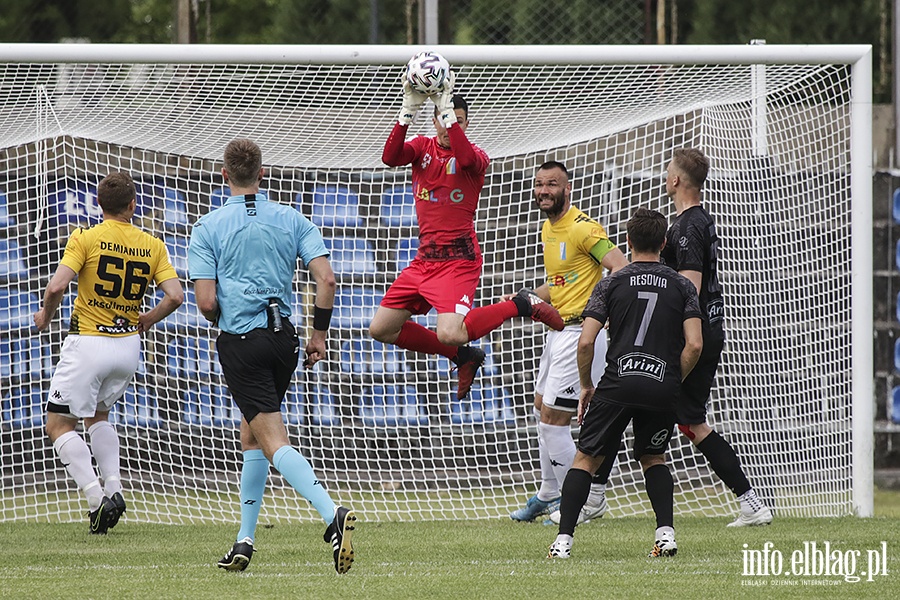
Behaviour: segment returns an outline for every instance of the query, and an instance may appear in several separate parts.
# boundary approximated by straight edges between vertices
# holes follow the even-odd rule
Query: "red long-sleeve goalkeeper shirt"
[[[440,147],[437,137],[428,138],[421,136],[405,141],[408,127],[396,123],[386,142],[381,160],[388,166],[412,165],[412,185],[415,198],[420,242],[418,254],[420,259],[437,261],[458,259],[473,260],[481,256],[474,227],[474,218],[489,162],[488,154],[469,141],[461,127],[454,125],[448,128],[451,148]]]

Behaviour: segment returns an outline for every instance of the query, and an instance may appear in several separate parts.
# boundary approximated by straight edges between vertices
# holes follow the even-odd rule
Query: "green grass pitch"
[[[0,534],[5,551],[0,577],[0,597],[18,598],[251,599],[265,598],[358,599],[494,598],[505,600],[540,598],[576,599],[581,598],[895,598],[900,587],[900,492],[876,491],[876,517],[823,519],[777,518],[770,527],[726,529],[727,518],[676,517],[678,556],[664,559],[648,559],[654,527],[652,517],[607,518],[578,527],[571,560],[546,560],[547,547],[555,537],[555,528],[536,523],[523,524],[504,519],[393,523],[368,522],[362,514],[354,537],[357,557],[351,572],[341,577],[334,572],[329,545],[322,541],[323,526],[311,523],[264,526],[257,531],[257,551],[246,573],[229,573],[214,566],[234,541],[235,525],[155,525],[130,522],[127,515],[108,536],[89,536],[85,523],[1,523]],[[791,568],[791,553],[804,550],[804,542],[829,543],[848,566],[847,557],[859,550],[856,574],[867,569],[867,551],[883,549],[877,556],[887,558],[878,575],[852,583],[841,576],[745,575],[745,548],[762,551],[766,543],[783,556],[783,568]]]

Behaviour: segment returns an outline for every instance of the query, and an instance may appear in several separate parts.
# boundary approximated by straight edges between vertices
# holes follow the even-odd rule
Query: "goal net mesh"
[[[0,216],[4,224],[0,241],[0,375],[2,379],[1,520],[79,521],[87,504],[55,456],[43,428],[43,407],[76,292],[74,283],[48,332],[37,334],[30,323],[72,228],[99,222],[96,183],[112,170],[130,171],[138,185],[137,225],[163,239],[186,288],[186,304],[143,337],[142,362],[133,384],[111,414],[120,437],[128,520],[161,523],[239,520],[240,418],[225,386],[214,348],[217,331],[201,318],[185,270],[191,224],[228,197],[219,173],[224,146],[235,137],[250,137],[261,146],[267,175],[262,186],[270,200],[295,207],[321,227],[339,281],[327,359],[310,370],[299,368],[282,408],[291,441],[309,461],[332,496],[371,522],[504,517],[536,492],[540,480],[532,389],[547,329],[529,319],[514,319],[476,343],[489,356],[468,399],[455,400],[456,377],[448,360],[372,343],[366,328],[385,290],[414,254],[417,242],[408,168],[387,169],[380,161],[383,144],[399,111],[401,60],[394,64],[349,65],[101,64],[0,64]],[[492,157],[475,222],[485,260],[476,306],[544,281],[539,212],[531,200],[535,167],[552,158],[572,170],[573,204],[603,224],[615,244],[626,252],[624,223],[635,208],[647,207],[675,216],[664,192],[664,170],[675,147],[694,146],[704,149],[713,165],[703,198],[718,224],[728,340],[709,403],[709,421],[734,447],[754,488],[780,515],[827,516],[851,514],[850,176],[850,65],[508,65],[456,64],[457,88],[470,102],[469,138]],[[675,512],[727,516],[738,510],[735,498],[683,436],[675,435],[668,456],[676,483]],[[609,485],[610,517],[651,514],[629,429]],[[311,507],[272,469],[260,522],[319,519]],[[311,326],[312,281],[301,267],[295,277],[294,317],[303,340]],[[433,135],[428,103],[409,134]],[[435,313],[416,318],[434,328]],[[145,307],[160,298],[151,287]]]

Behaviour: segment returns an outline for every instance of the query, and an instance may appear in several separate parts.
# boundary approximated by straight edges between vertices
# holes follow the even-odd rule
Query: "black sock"
[[[581,508],[583,507],[590,493],[591,476],[589,472],[579,469],[571,468],[567,473],[561,492],[559,534],[573,535]]]
[[[750,490],[751,486],[743,471],[738,458],[731,445],[714,430],[696,446],[706,458],[711,468],[722,481],[732,490],[735,495],[739,496]]]
[[[609,479],[610,474],[616,460],[616,454],[611,453],[610,455],[606,456],[604,460],[593,477],[592,482],[598,484],[607,484]]]
[[[530,302],[525,298],[521,296],[517,295],[512,298],[512,300],[516,305],[518,309],[518,316],[522,317],[526,316],[530,316],[532,313],[532,308]]]
[[[674,482],[668,466],[664,464],[656,464],[644,471],[645,487],[657,520],[657,528],[666,526],[673,527],[673,498]]]

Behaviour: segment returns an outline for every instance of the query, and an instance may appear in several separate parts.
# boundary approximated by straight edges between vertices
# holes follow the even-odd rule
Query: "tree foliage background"
[[[737,3],[726,0],[651,0],[649,5],[643,0],[440,0],[440,43],[483,44],[620,44],[656,43],[657,37],[656,1],[665,1],[665,39],[670,43],[711,44],[744,44],[760,38],[772,44],[826,44],[851,43],[873,44],[874,52],[876,101],[891,101],[891,0],[804,0],[747,0]],[[192,10],[194,39],[197,43],[278,44],[361,44],[366,43],[401,44],[418,42],[419,0],[0,0],[0,42],[57,42],[68,38],[101,43],[170,43],[176,40],[176,4],[186,1]]]

